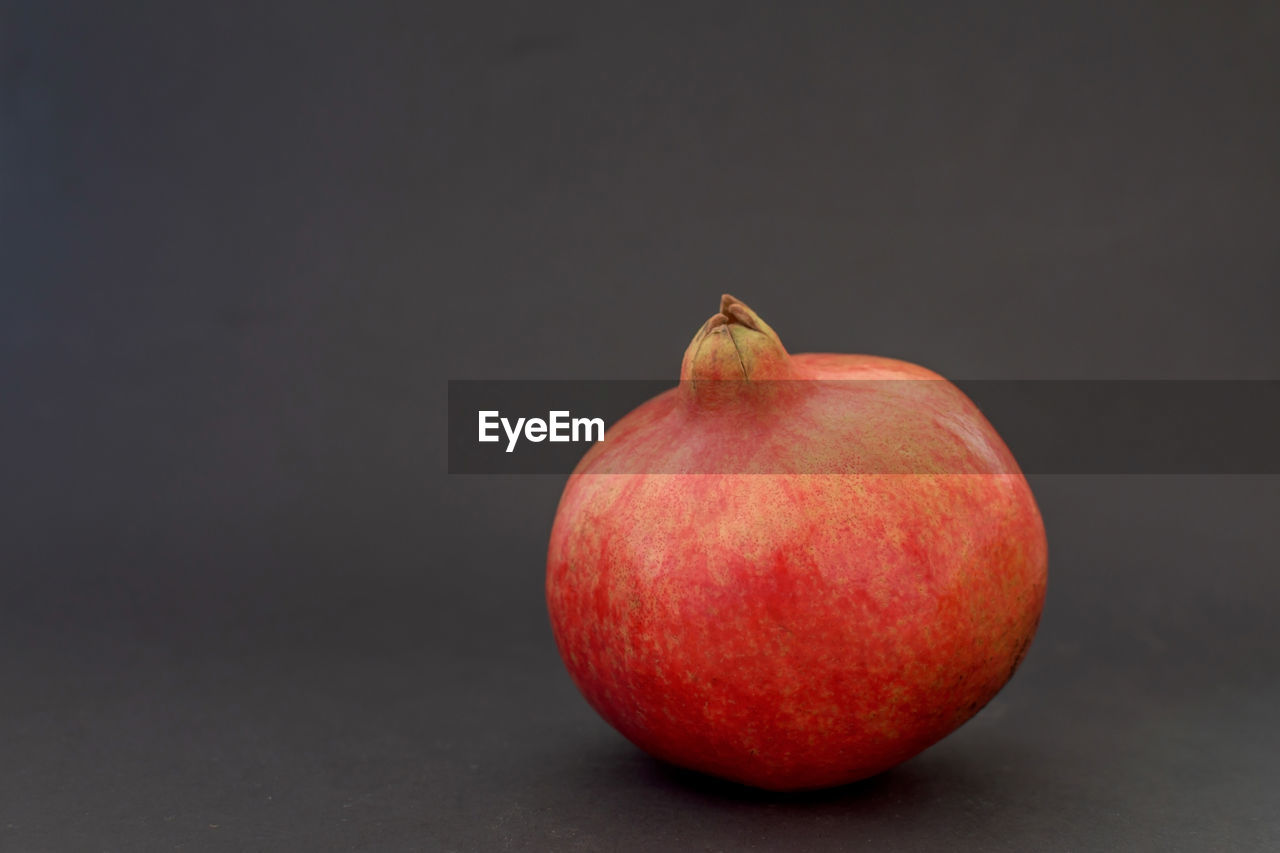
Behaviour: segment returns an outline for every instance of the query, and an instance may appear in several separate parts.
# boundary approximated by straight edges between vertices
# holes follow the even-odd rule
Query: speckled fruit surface
[[[638,747],[677,765],[770,790],[797,790],[843,784],[874,775],[921,752],[970,718],[1006,684],[1028,649],[1041,613],[1047,580],[1047,547],[1042,520],[1028,485],[1002,440],[973,404],[951,383],[915,364],[863,355],[789,354],[771,328],[744,304],[726,294],[717,313],[698,332],[685,355],[679,385],[622,418],[583,458],[565,487],[550,537],[546,597],[556,642],[573,679],[591,706]]]

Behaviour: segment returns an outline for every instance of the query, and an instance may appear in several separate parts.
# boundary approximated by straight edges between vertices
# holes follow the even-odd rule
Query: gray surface
[[[1276,478],[1035,478],[1051,537],[1051,585],[1042,631],[1016,680],[971,724],[918,759],[862,785],[805,798],[754,794],[670,771],[638,753],[594,717],[561,670],[542,609],[542,558],[561,480],[445,477],[444,379],[674,376],[683,347],[726,289],[751,302],[796,350],[857,350],[907,358],[960,378],[1276,378],[1280,117],[1280,24],[1273,6],[931,10],[887,4],[834,13],[543,6],[474,9],[265,7],[88,5],[76,11],[7,3],[0,21],[0,395],[0,847],[3,851],[273,849],[323,850],[1270,849],[1280,846],[1276,533]]]

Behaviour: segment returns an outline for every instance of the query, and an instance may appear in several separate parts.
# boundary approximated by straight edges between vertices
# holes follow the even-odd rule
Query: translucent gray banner
[[[974,461],[956,442],[973,441],[974,404],[1007,445],[1016,464],[996,451],[987,452],[984,470],[1050,474],[1279,474],[1280,381],[1274,380],[980,380],[949,383],[932,380],[866,380],[730,383],[715,392],[715,403],[701,417],[738,418],[741,429],[723,422],[715,427],[718,442],[699,453],[696,431],[709,427],[679,408],[687,402],[668,399],[646,454],[611,453],[599,473],[764,473],[975,474]],[[671,381],[455,380],[448,384],[448,473],[492,475],[559,474],[569,473],[603,433],[638,406],[664,393],[678,395],[690,390]],[[796,402],[795,394],[821,397],[820,403]],[[673,449],[668,453],[652,447],[665,442]],[[733,452],[720,452],[730,442]]]

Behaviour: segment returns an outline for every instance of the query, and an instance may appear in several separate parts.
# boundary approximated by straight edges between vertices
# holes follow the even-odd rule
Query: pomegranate
[[[555,639],[569,672],[590,705],[630,741],[664,761],[748,785],[775,790],[811,789],[847,783],[877,774],[917,754],[967,721],[1003,687],[1024,657],[1040,618],[1047,580],[1047,546],[1042,521],[1029,487],[998,433],[959,389],[929,370],[901,361],[865,355],[789,354],[773,330],[741,301],[727,295],[684,353],[680,384],[621,418],[584,456],[565,486],[548,544],[547,601]]]

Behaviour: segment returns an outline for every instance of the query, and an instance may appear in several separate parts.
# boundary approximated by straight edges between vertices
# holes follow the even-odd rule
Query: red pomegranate
[[[546,595],[554,634],[569,673],[591,706],[638,747],[673,764],[762,788],[787,791],[832,786],[873,776],[917,754],[967,721],[1002,688],[1025,655],[1039,621],[1048,577],[1044,526],[1028,485],[998,434],[959,389],[926,368],[867,355],[788,354],[774,331],[745,305],[727,294],[686,350],[679,384],[623,417],[583,458],[565,486],[550,538]]]

